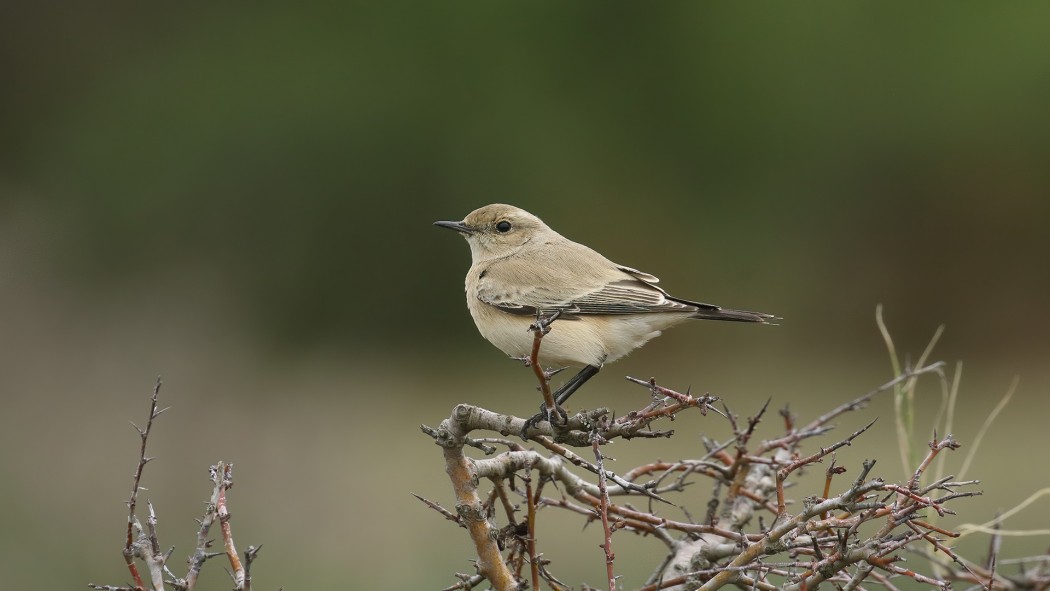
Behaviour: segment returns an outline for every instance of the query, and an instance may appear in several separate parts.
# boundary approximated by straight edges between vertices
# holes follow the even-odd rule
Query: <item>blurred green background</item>
[[[948,325],[934,358],[965,362],[956,437],[968,444],[1015,374],[1022,376],[1018,394],[989,434],[968,476],[983,479],[984,498],[960,502],[961,521],[982,522],[1045,485],[1048,332],[1050,145],[1050,6],[1038,3],[619,4],[579,3],[60,4],[6,2],[0,9],[0,472],[0,578],[11,588],[71,588],[126,581],[120,550],[137,438],[126,421],[142,422],[154,377],[163,374],[162,403],[174,407],[157,423],[144,483],[160,517],[161,543],[176,546],[171,567],[181,575],[208,489],[207,467],[221,458],[237,465],[231,503],[238,544],[265,544],[254,572],[258,588],[442,588],[471,568],[468,537],[411,498],[410,491],[453,505],[440,454],[417,425],[438,423],[461,400],[524,416],[539,403],[531,374],[478,337],[462,300],[469,253],[460,238],[429,226],[491,202],[513,202],[615,260],[655,274],[678,296],[782,315],[776,329],[707,323],[676,329],[593,379],[572,404],[628,410],[645,404],[646,392],[620,379],[627,373],[719,395],[748,417],[769,397],[807,419],[890,378],[889,363],[873,319],[880,301],[900,350],[915,360],[938,324]],[[541,517],[539,538],[555,573],[570,583],[601,583],[600,530],[548,509]],[[610,450],[622,471],[645,459],[697,456],[701,433],[724,438],[726,430],[711,419],[681,418],[673,441],[617,443]],[[888,397],[863,414],[842,419],[843,431],[880,415],[876,428],[839,457],[853,470],[864,457],[879,457],[878,474],[901,479]],[[636,588],[663,555],[658,542],[619,535],[616,550],[625,588]],[[932,380],[920,390],[918,425],[929,425],[940,398]],[[1006,554],[1042,552],[1046,538],[1007,539]],[[219,563],[206,565],[202,588],[229,588]],[[1045,505],[1006,525],[1048,527]],[[681,501],[695,509],[706,501],[707,488]],[[975,538],[963,544],[978,559],[986,542]],[[957,470],[966,447],[947,464]],[[762,437],[778,434],[772,419]]]

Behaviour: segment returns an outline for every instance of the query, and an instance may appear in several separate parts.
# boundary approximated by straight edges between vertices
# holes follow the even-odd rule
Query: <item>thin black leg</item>
[[[562,408],[562,404],[577,390],[588,380],[600,371],[600,366],[587,365],[553,394],[556,402],[556,408],[553,410],[560,415],[563,425],[568,416]],[[548,410],[544,402],[540,404],[540,412],[526,421],[522,429],[521,434],[522,439],[527,439],[527,433],[529,429],[544,420],[550,421],[553,419],[547,415]]]
[[[563,405],[575,391],[581,387],[584,383],[600,371],[600,366],[587,365],[553,394],[558,406]]]

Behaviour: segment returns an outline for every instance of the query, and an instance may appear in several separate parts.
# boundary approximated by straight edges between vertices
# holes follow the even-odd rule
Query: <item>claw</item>
[[[528,432],[531,428],[536,426],[540,422],[546,418],[541,414],[537,414],[526,420],[518,436],[524,441],[529,441]]]
[[[551,414],[548,410],[545,403],[541,403],[540,408],[540,412],[526,420],[519,435],[521,439],[527,441],[529,429],[536,426],[541,422],[546,421],[554,426],[554,422],[551,419]],[[560,406],[556,406],[554,411],[560,418],[559,424],[565,425],[568,421],[568,413]]]
[[[560,423],[565,425],[568,421],[568,415],[566,410],[560,406],[556,406],[555,411],[560,418]],[[545,407],[543,412],[547,413],[547,409]]]

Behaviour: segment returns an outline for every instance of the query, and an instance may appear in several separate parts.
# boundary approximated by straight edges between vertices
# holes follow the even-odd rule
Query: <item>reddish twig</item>
[[[940,451],[946,448],[953,450],[960,448],[961,446],[950,433],[943,439],[938,441],[934,432],[934,438],[929,444],[930,450],[913,474],[912,478],[908,482],[908,489],[915,489],[922,475],[930,464]]]
[[[230,524],[230,515],[226,500],[226,492],[232,485],[232,465],[220,461],[212,468],[212,478],[218,491],[216,506],[216,512],[223,538],[225,551],[231,566],[231,577],[235,584],[235,591],[250,591],[250,584],[246,576],[245,571],[235,546],[232,534],[232,528]]]
[[[918,519],[912,519],[911,523],[915,525],[938,533],[953,538],[959,538],[960,533],[948,530]]]
[[[539,354],[542,338],[551,331],[551,326],[561,313],[556,311],[551,317],[545,317],[538,311],[536,322],[528,327],[534,336],[530,359],[530,365],[539,382],[545,405],[548,418],[552,421],[558,410],[557,403],[550,390],[549,379],[539,362]]]
[[[841,447],[851,444],[851,442],[873,426],[877,418],[844,439],[827,448],[821,448],[818,452],[804,458],[798,459],[787,466],[778,470],[776,474],[778,517],[786,513],[786,507],[783,487],[784,481],[789,474],[795,470],[811,463],[816,462]]]
[[[830,495],[832,479],[834,475],[845,473],[846,469],[847,468],[836,465],[836,458],[835,454],[832,454],[832,459],[825,473],[826,474],[825,483],[823,494],[823,498],[827,499]],[[823,513],[820,519],[827,519],[827,513]]]

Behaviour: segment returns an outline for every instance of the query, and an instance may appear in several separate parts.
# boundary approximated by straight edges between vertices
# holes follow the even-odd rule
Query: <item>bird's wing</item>
[[[653,284],[659,283],[660,279],[652,275],[624,265],[616,265],[618,269],[645,283],[652,285]]]
[[[694,312],[708,305],[674,299],[654,284],[658,278],[631,268],[618,265],[597,276],[582,270],[554,269],[545,266],[532,283],[525,284],[508,280],[507,274],[498,266],[489,267],[479,278],[477,296],[480,301],[510,313],[525,315],[562,311],[562,318],[586,315],[617,315],[670,312]]]
[[[577,314],[615,315],[645,313],[676,312],[695,312],[695,306],[672,299],[661,289],[644,281],[631,278],[607,283],[596,290],[574,299],[571,304],[578,309]]]

